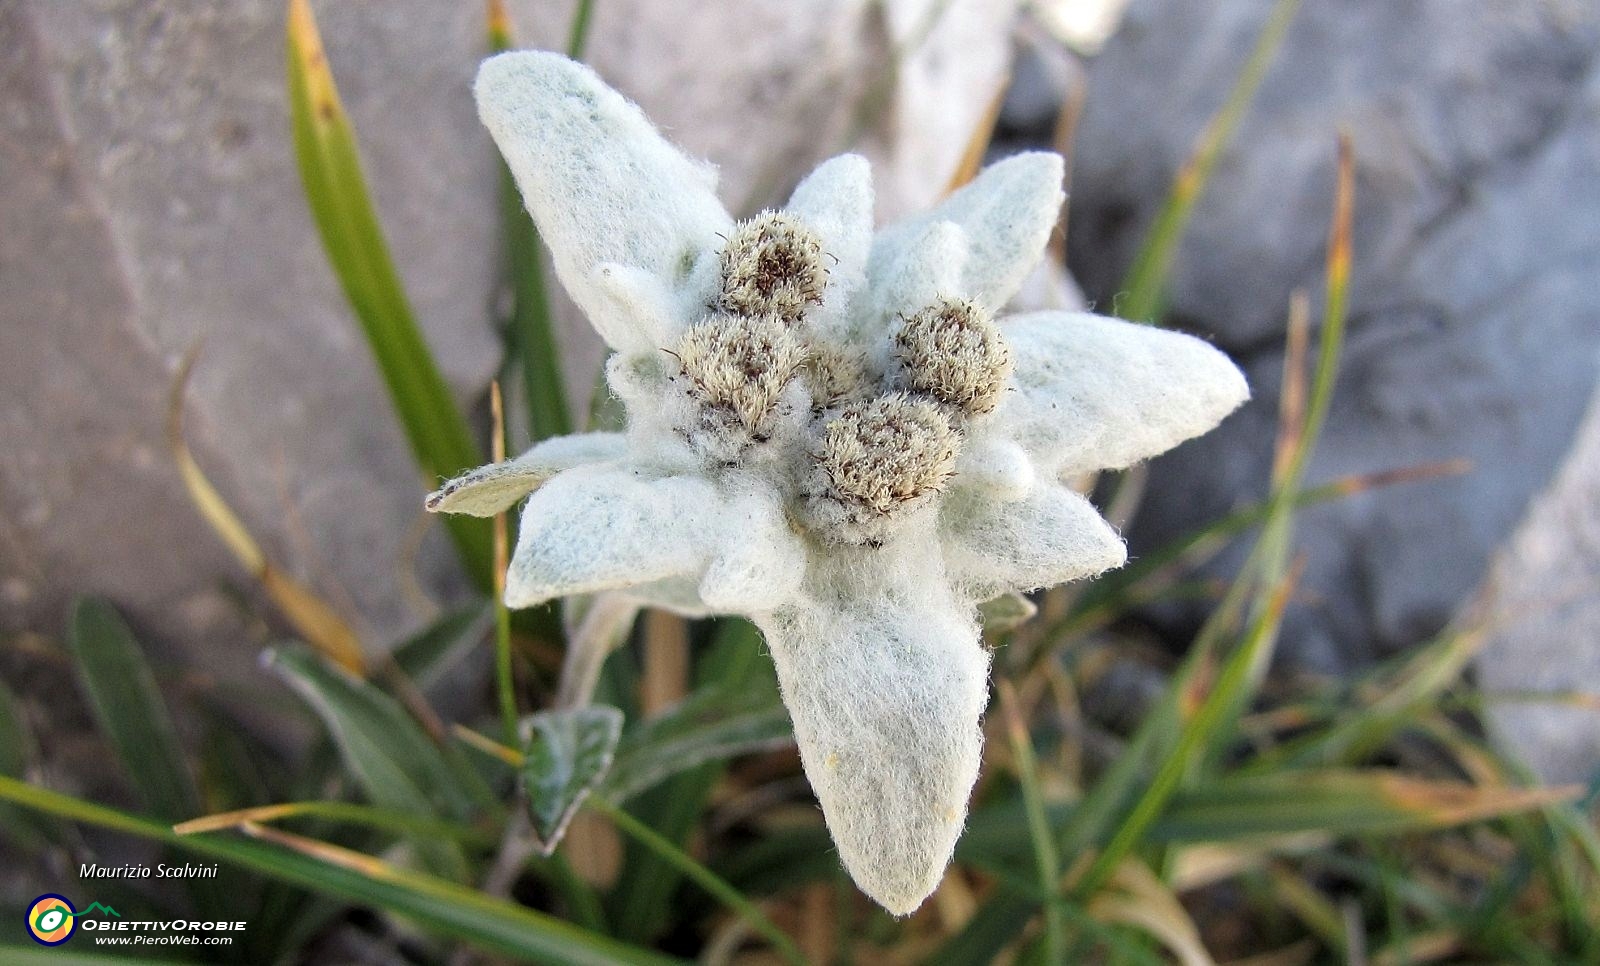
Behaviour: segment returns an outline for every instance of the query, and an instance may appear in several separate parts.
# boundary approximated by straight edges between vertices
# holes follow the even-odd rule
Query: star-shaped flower
[[[491,516],[530,493],[506,584],[506,604],[525,608],[560,596],[609,590],[686,615],[744,614],[766,634],[805,767],[845,866],[862,889],[896,915],[910,913],[936,888],[960,833],[979,766],[989,660],[979,637],[978,602],[1096,574],[1125,562],[1124,543],[1088,502],[1062,481],[1088,471],[1126,467],[1211,428],[1249,395],[1243,377],[1221,353],[1188,336],[1082,313],[1045,312],[994,318],[1041,256],[1062,202],[1060,158],[1028,153],[997,163],[933,210],[874,235],[869,165],[850,154],[823,163],[780,209],[737,223],[716,200],[714,171],[671,148],[639,111],[585,67],[552,53],[514,52],[487,60],[475,84],[480,113],[509,163],[567,290],[614,352],[606,377],[628,412],[627,431],[548,439],[520,457],[464,474],[429,497],[429,509]]]

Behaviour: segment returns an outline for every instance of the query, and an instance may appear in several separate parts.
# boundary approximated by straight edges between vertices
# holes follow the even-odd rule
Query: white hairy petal
[[[1040,312],[1001,319],[1001,330],[1015,358],[1012,387],[984,432],[1014,439],[1032,455],[1040,472],[1059,477],[1103,469],[1119,469],[1167,450],[1185,440],[1208,431],[1250,397],[1242,372],[1222,353],[1197,337],[1085,313]]]
[[[855,315],[856,339],[869,343],[882,338],[882,334],[892,326],[897,317],[911,315],[961,291],[963,268],[967,260],[968,240],[962,229],[952,222],[937,220],[919,225],[907,244],[881,252],[876,245],[873,250],[869,286]]]
[[[694,509],[714,507],[719,497],[715,485],[700,476],[648,477],[628,468],[594,466],[567,470],[536,491],[524,508],[518,542],[508,570],[504,600],[512,608],[530,607],[559,596],[621,588],[666,578],[699,573],[710,557],[693,525],[704,513]]]
[[[899,223],[882,232],[875,241],[868,271],[875,287],[881,268],[896,263],[903,248],[914,243],[928,223],[947,220],[961,227],[968,240],[968,252],[962,272],[960,291],[948,293],[973,300],[992,313],[998,311],[1017,291],[1042,256],[1064,200],[1062,189],[1063,168],[1060,156],[1046,151],[1017,154],[984,169],[975,179],[932,210]]]
[[[988,660],[969,607],[932,585],[909,598],[870,595],[847,600],[820,600],[756,617],[771,650],[804,765],[845,868],[863,891],[895,915],[910,914],[937,887],[962,829],[981,754],[980,718],[986,704]]]
[[[491,517],[506,510],[560,472],[578,466],[621,459],[626,451],[625,437],[619,433],[582,433],[543,440],[518,457],[474,469],[451,479],[427,497],[425,505],[430,512],[460,513],[482,517]]]
[[[821,304],[807,314],[807,323],[821,333],[836,332],[856,293],[865,281],[866,264],[872,241],[874,196],[869,162],[857,155],[845,154],[825,161],[800,183],[783,209],[798,218],[820,238],[828,263],[828,277]]]
[[[940,512],[940,536],[951,581],[978,600],[1010,591],[1026,591],[1088,577],[1124,564],[1127,551],[1121,538],[1085,498],[1054,481],[1040,481],[1022,501],[997,502],[976,491],[953,493]]]
[[[568,292],[613,349],[643,352],[667,343],[667,333],[638,330],[636,319],[615,314],[614,295],[600,290],[592,272],[607,262],[634,267],[660,279],[669,290],[680,293],[693,280],[703,285],[710,277],[694,270],[698,261],[716,254],[719,234],[727,234],[733,223],[714,195],[715,174],[709,166],[689,160],[664,140],[636,106],[605,85],[589,68],[552,53],[521,51],[494,56],[481,65],[475,86],[479,113],[508,162],[525,201],[553,255],[555,267]],[[711,293],[693,293],[702,303]]]

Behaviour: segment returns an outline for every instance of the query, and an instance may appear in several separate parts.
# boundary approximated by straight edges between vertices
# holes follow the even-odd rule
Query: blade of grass
[[[109,603],[95,598],[82,598],[73,607],[69,640],[82,685],[97,721],[147,808],[154,814],[174,821],[200,812],[198,793],[158,686],[133,635]]]
[[[1299,6],[1299,0],[1278,0],[1220,110],[1207,122],[1191,154],[1180,169],[1169,194],[1157,216],[1122,285],[1123,294],[1115,303],[1118,315],[1135,321],[1155,322],[1162,313],[1165,287],[1173,258],[1193,210],[1209,180],[1220,153],[1232,137],[1264,79]]]
[[[387,910],[441,935],[453,937],[479,949],[555,966],[609,966],[615,964],[673,964],[681,961],[621,943],[574,926],[556,918],[429,875],[406,870],[366,855],[312,840],[256,828],[257,837],[271,841],[248,841],[221,834],[180,836],[162,824],[0,776],[0,798],[69,821],[96,826],[177,847],[192,854],[249,869],[261,875],[351,903]]]
[[[334,270],[363,329],[417,463],[430,486],[484,461],[419,329],[389,252],[363,175],[354,131],[343,109],[308,0],[289,0],[287,24],[288,93],[295,147],[307,201]],[[490,588],[490,534],[487,521],[456,515],[444,520],[471,575],[480,589]]]
[[[1117,828],[1074,889],[1076,896],[1093,896],[1111,877],[1122,860],[1142,840],[1184,778],[1196,754],[1203,749],[1225,713],[1247,686],[1251,669],[1257,663],[1258,655],[1271,645],[1295,582],[1295,575],[1288,576],[1275,588],[1269,607],[1254,620],[1248,634],[1217,675],[1214,683],[1204,689],[1203,698],[1192,692],[1181,701],[1193,709],[1184,719],[1176,744],[1165,757],[1149,785]]]
[[[1037,763],[1032,746],[1032,740],[1020,710],[1015,689],[1008,680],[1000,680],[997,686],[1013,757],[1024,801],[1040,889],[1046,895],[1054,895],[1059,887],[1061,876],[1060,858],[1056,850],[1038,781]],[[1045,936],[1044,949],[1049,963],[1065,962],[1066,940],[1059,904],[1052,902],[1044,905]]]
[[[804,966],[806,959],[790,938],[736,889],[627,812],[596,796],[590,796],[589,806],[612,821],[625,834],[649,850],[737,914],[755,931],[767,939],[785,962]]]

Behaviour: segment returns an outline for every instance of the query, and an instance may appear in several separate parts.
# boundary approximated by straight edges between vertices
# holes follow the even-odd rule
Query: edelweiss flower
[[[450,481],[428,499],[429,509],[491,516],[530,494],[505,589],[507,605],[524,608],[565,595],[620,589],[642,603],[688,615],[743,614],[762,629],[775,662],[804,765],[846,868],[864,891],[896,915],[910,913],[936,888],[960,833],[979,766],[989,658],[979,639],[978,602],[1092,575],[1125,562],[1122,539],[1064,479],[1093,470],[1123,468],[1213,427],[1248,396],[1242,375],[1224,356],[1194,338],[1088,314],[1049,312],[994,318],[1041,256],[1062,200],[1060,158],[1027,153],[996,164],[933,210],[873,235],[869,165],[849,154],[824,163],[796,189],[785,208],[736,223],[715,199],[713,170],[675,151],[637,110],[587,68],[554,54],[518,52],[487,60],[475,84],[481,116],[508,160],[567,289],[614,352],[606,377],[628,412],[627,432],[568,435]]]

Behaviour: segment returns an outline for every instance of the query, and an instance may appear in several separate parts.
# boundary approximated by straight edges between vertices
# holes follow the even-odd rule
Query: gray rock
[[[0,393],[5,401],[0,426],[0,631],[61,632],[68,597],[81,592],[109,593],[170,656],[216,671],[243,667],[261,634],[221,584],[249,585],[187,503],[162,438],[163,400],[181,353],[204,338],[205,352],[190,388],[189,436],[201,463],[272,556],[331,598],[375,645],[420,622],[429,603],[463,591],[448,545],[436,526],[416,552],[425,482],[418,478],[361,335],[331,273],[301,195],[284,105],[284,0],[200,4],[174,0],[24,0],[0,5]],[[947,180],[1010,55],[1005,33],[1015,4],[962,0],[925,26],[922,2],[741,5],[730,0],[690,5],[611,0],[598,5],[589,52],[601,72],[638,101],[685,147],[723,165],[725,200],[744,210],[778,199],[809,166],[856,138],[880,163],[884,214],[922,203]],[[326,47],[363,150],[367,175],[398,266],[446,377],[463,403],[479,401],[500,353],[492,325],[496,237],[494,157],[468,91],[484,43],[482,3],[389,2],[316,4]],[[584,408],[600,350],[584,322],[567,313],[564,346],[573,400]],[[511,3],[528,44],[562,46],[568,4]],[[908,52],[897,75],[886,73],[887,50]],[[858,110],[867,91],[881,89],[875,114]]]
[[[1600,7],[1561,0],[1500,0],[1474,5],[1471,17],[1449,0],[1353,0],[1347,4],[1304,4],[1250,114],[1223,157],[1176,261],[1169,304],[1178,325],[1210,334],[1248,368],[1258,399],[1212,435],[1180,449],[1153,468],[1147,506],[1133,532],[1136,552],[1199,524],[1264,489],[1272,437],[1285,307],[1293,288],[1318,290],[1331,202],[1335,133],[1350,131],[1359,160],[1350,336],[1334,409],[1310,480],[1460,457],[1476,464],[1464,477],[1373,492],[1304,514],[1300,539],[1311,558],[1305,584],[1316,602],[1294,614],[1285,647],[1290,659],[1337,671],[1436,632],[1477,584],[1490,555],[1565,455],[1596,378],[1600,318],[1593,285],[1600,263],[1589,213],[1600,209]],[[1206,4],[1141,0],[1091,70],[1089,102],[1079,133],[1072,220],[1072,266],[1093,300],[1114,310],[1117,283],[1199,128],[1222,101],[1272,3],[1268,0]]]
[[[1541,778],[1550,783],[1588,783],[1600,768],[1600,636],[1600,395],[1598,391],[1580,430],[1578,442],[1549,488],[1534,501],[1525,520],[1497,557],[1485,587],[1483,611],[1495,630],[1478,660],[1479,683],[1488,691],[1508,693],[1491,705],[1491,719],[1502,747],[1525,760]],[[1585,695],[1587,706],[1529,699],[1509,692],[1575,692]]]

